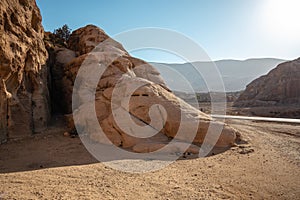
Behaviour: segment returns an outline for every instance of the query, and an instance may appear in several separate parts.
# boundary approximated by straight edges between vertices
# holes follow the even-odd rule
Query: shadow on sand
[[[7,173],[28,171],[68,166],[88,165],[89,164],[99,163],[99,161],[90,154],[82,143],[79,137],[72,138],[63,136],[63,128],[51,127],[46,133],[38,134],[30,137],[8,141],[8,143],[0,145],[0,173]],[[198,158],[198,155],[183,154],[179,159],[193,159]],[[214,149],[209,156],[221,153],[228,149]],[[118,161],[124,158],[117,158]],[[104,161],[110,161],[109,158]]]

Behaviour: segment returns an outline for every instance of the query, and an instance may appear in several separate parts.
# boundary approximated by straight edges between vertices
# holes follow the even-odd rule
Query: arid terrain
[[[97,162],[85,149],[79,138],[64,137],[62,131],[58,128],[51,128],[46,134],[36,135],[30,138],[12,141],[0,146],[0,195],[2,199],[300,199],[300,137],[299,124],[287,124],[229,120],[228,124],[240,131],[249,143],[237,146],[224,153],[205,158],[189,159],[181,159],[159,171],[140,174],[134,174],[117,171],[109,168],[102,163]]]
[[[210,100],[216,104],[224,101],[217,88],[206,94],[196,93],[195,103],[181,100],[167,84],[157,69],[146,61],[131,54],[129,49],[119,41],[113,39],[97,24],[87,24],[91,19],[77,25],[73,32],[66,24],[52,32],[45,31],[42,21],[42,14],[35,0],[1,0],[0,6],[0,200],[23,199],[89,199],[216,199],[300,199],[300,123],[276,123],[257,121],[235,120],[219,121],[210,116]],[[279,64],[267,74],[255,80],[249,71],[245,75],[238,73],[248,71],[239,65],[246,62],[226,61],[227,65],[219,69],[224,72],[222,77],[230,91],[227,95],[227,114],[232,115],[300,118],[300,58]],[[162,149],[163,156],[157,161],[150,157],[133,160],[147,172],[146,164],[161,164],[168,162],[168,158],[172,156],[181,158],[161,170],[144,173],[129,173],[111,168],[107,165],[117,162],[128,168],[128,156],[109,149],[107,163],[96,160],[83,145],[84,141],[88,141],[94,151],[97,145],[111,145],[136,155],[148,155],[154,151]],[[186,41],[173,37],[174,31],[167,29],[155,28],[150,31],[152,37],[168,43],[172,46],[178,44],[176,55],[187,50],[193,54],[199,54],[193,49],[194,44],[187,45]],[[126,15],[135,14],[131,19],[140,18],[136,13],[140,10],[131,5],[129,9],[121,8],[127,13],[121,15],[115,4],[109,9],[105,9],[105,3],[96,1],[100,8],[115,16],[110,20],[106,20],[109,26],[102,25],[112,34],[110,27],[120,21],[128,23],[124,27],[130,27]],[[58,10],[65,2],[51,2],[55,7],[55,14],[48,15],[49,19],[59,18],[59,23],[72,22],[56,15]],[[249,69],[261,75],[264,67],[250,59]],[[198,159],[199,145],[204,143],[211,156]],[[135,42],[141,39],[146,43],[152,39],[138,31],[133,37]],[[75,4],[68,4],[63,15],[68,17],[70,12]],[[76,12],[76,17],[82,18],[88,11],[81,10]],[[197,86],[202,82],[192,76],[190,81]],[[190,94],[181,93],[185,98],[190,99]],[[161,148],[172,141],[170,148]],[[192,106],[196,103],[201,102],[198,109]],[[44,7],[44,13],[50,9],[49,5]],[[97,19],[104,12],[97,11]],[[185,22],[189,21],[181,19],[175,22]],[[223,31],[219,31],[222,35],[222,44],[224,39]],[[194,143],[187,149],[183,146]],[[210,76],[215,74],[208,68]],[[199,25],[193,24],[192,31]],[[107,149],[101,149],[102,156]],[[208,60],[203,57],[195,60]],[[168,12],[172,10],[167,3]],[[208,147],[215,147],[212,152]],[[182,68],[189,76],[188,70]],[[247,86],[245,90],[236,92]],[[48,1],[38,1],[42,4]]]

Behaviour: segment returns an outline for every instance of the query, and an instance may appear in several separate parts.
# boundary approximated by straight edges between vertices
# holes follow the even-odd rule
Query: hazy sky
[[[145,27],[155,27],[171,29],[179,32],[191,38],[199,44],[205,50],[212,60],[227,59],[242,59],[262,57],[273,57],[287,59],[294,59],[300,56],[300,13],[298,9],[300,8],[300,1],[296,0],[126,0],[84,0],[37,0],[43,16],[43,24],[46,30],[51,31],[67,23],[73,30],[88,24],[95,24],[106,31],[111,36],[130,29]],[[180,62],[180,59],[169,54],[151,51],[140,51],[133,54],[149,61],[174,62]]]

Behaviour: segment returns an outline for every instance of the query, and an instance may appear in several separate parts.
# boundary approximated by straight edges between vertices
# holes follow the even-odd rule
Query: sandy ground
[[[189,159],[182,159],[159,171],[140,174],[134,174],[113,170],[98,162],[86,151],[79,138],[73,138],[63,137],[62,130],[54,129],[45,134],[10,142],[0,146],[0,199],[300,199],[300,132],[299,125],[232,120],[227,122],[240,131],[250,143],[235,147],[221,154],[205,158]]]

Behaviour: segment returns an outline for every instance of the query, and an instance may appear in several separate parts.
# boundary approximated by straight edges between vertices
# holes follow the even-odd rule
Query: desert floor
[[[10,142],[0,146],[0,199],[300,199],[300,133],[299,124],[285,124],[231,120],[227,122],[240,131],[249,144],[244,144],[233,148],[221,154],[205,158],[189,159],[181,159],[159,171],[140,174],[127,173],[114,170],[97,161],[86,151],[79,138],[63,137],[62,130],[56,129],[49,130],[48,133]]]

